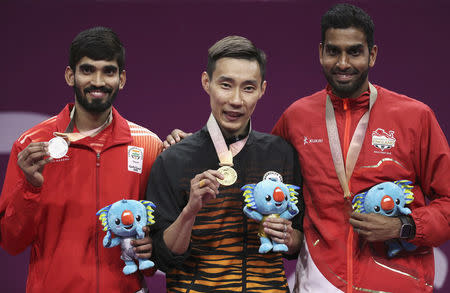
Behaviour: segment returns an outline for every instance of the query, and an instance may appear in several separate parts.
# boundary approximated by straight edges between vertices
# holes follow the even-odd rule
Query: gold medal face
[[[229,186],[235,183],[237,179],[237,174],[235,170],[232,167],[228,166],[223,166],[216,170],[224,176],[224,178],[223,180],[217,179],[220,184],[224,186]]]

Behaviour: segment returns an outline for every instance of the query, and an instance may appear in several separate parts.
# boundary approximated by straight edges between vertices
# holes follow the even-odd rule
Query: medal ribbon
[[[349,183],[352,174],[362,146],[366,132],[370,116],[371,109],[377,98],[377,89],[369,82],[370,95],[369,100],[369,109],[364,114],[359,121],[351,140],[347,154],[345,165],[344,164],[342,152],[333,105],[329,96],[327,94],[326,103],[326,124],[331,153],[336,172],[341,186],[344,192],[344,199],[350,202],[351,198]],[[354,230],[350,227],[347,237],[347,293],[353,292],[353,249],[352,247]]]
[[[74,106],[70,114],[70,116],[71,120],[70,120],[69,124],[64,132],[54,132],[53,134],[56,136],[62,137],[68,141],[69,142],[74,142],[82,139],[89,136],[94,136],[101,132],[101,131],[109,125],[112,120],[112,110],[110,113],[104,124],[97,128],[83,133],[77,132],[73,133],[74,125],[74,120],[75,108]]]
[[[351,193],[349,187],[349,181],[351,177],[363,143],[369,120],[371,109],[377,98],[377,89],[369,82],[370,95],[369,102],[369,110],[363,115],[359,121],[351,140],[348,151],[345,164],[344,163],[334,110],[330,97],[327,94],[326,103],[326,125],[332,158],[339,181],[344,193],[344,198],[351,198]]]
[[[207,122],[207,128],[213,143],[220,162],[219,165],[222,166],[233,166],[233,157],[237,155],[241,151],[245,144],[248,138],[248,134],[247,137],[232,144],[231,143],[228,149],[225,140],[218,124],[212,113],[211,114]],[[249,134],[251,130],[250,127]]]

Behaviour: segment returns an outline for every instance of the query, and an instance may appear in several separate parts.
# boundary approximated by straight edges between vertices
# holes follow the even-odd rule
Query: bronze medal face
[[[68,151],[68,145],[64,138],[60,137],[53,137],[49,142],[48,147],[48,151],[51,157],[56,159],[64,157]]]
[[[232,167],[228,166],[223,166],[216,171],[220,172],[224,177],[224,179],[223,180],[217,179],[220,184],[224,186],[229,186],[235,183],[237,179],[237,174],[235,170]]]

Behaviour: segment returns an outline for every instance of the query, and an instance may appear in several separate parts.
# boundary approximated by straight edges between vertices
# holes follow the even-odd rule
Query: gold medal
[[[225,186],[229,186],[235,183],[237,179],[237,174],[235,170],[232,167],[228,166],[223,166],[216,170],[224,176],[224,180],[218,179],[217,180],[221,185]]]

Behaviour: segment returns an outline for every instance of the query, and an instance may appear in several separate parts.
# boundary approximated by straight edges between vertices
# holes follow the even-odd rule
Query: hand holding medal
[[[196,175],[191,181],[191,184],[188,203],[185,208],[186,212],[190,215],[195,216],[199,211],[209,200],[214,199],[219,192],[218,189],[220,185],[218,180],[223,180],[225,177],[215,170],[208,170]]]

